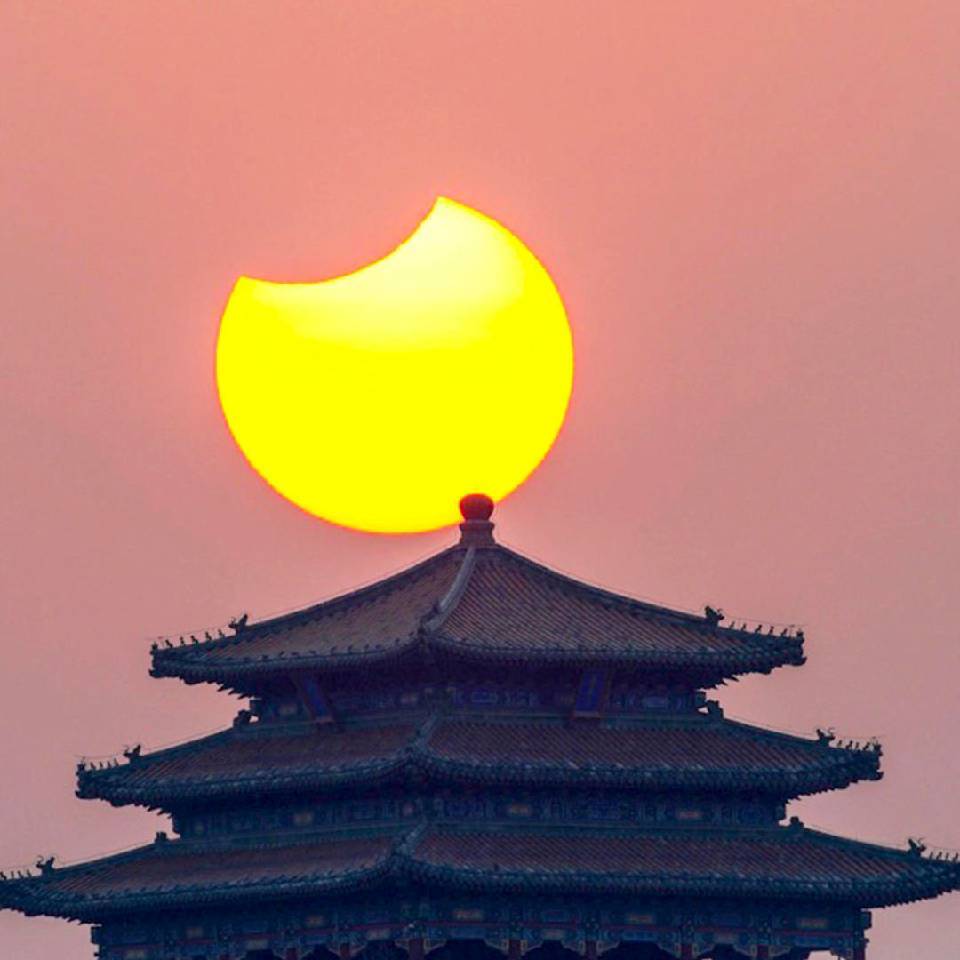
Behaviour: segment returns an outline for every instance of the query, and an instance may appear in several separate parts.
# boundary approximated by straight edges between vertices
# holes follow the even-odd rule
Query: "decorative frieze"
[[[600,902],[587,898],[556,901],[475,897],[372,900],[351,903],[262,906],[258,914],[207,913],[201,918],[131,921],[96,928],[100,960],[218,960],[224,956],[241,960],[251,951],[271,951],[276,958],[296,957],[324,960],[362,955],[362,960],[422,960],[443,945],[445,960],[496,960],[497,953],[504,958],[541,960],[545,944],[561,947],[587,960],[644,960],[651,954],[637,951],[644,943],[676,958],[689,946],[697,957],[719,946],[731,947],[740,957],[788,957],[810,950],[829,950],[842,957],[853,957],[864,942],[862,917],[852,908],[833,907],[826,911],[811,904],[781,905],[775,909],[732,903],[694,901]]]
[[[366,688],[357,684],[346,690],[333,690],[326,694],[333,716],[342,719],[422,712],[426,709],[446,707],[483,713],[504,711],[510,714],[543,713],[580,716],[650,716],[693,712],[705,703],[705,693],[685,686],[630,686],[612,682],[606,687],[606,674],[588,671],[583,677],[560,675],[547,682],[523,686],[498,683],[490,679]],[[285,723],[317,719],[300,689],[292,689],[287,693],[267,694],[254,700],[254,713],[265,723]],[[584,700],[578,708],[578,697]]]
[[[180,813],[173,826],[186,839],[236,835],[308,833],[321,829],[361,826],[405,824],[415,820],[457,824],[524,823],[543,825],[655,825],[680,828],[753,826],[772,825],[784,816],[784,806],[768,800],[719,801],[715,798],[661,794],[644,795],[623,791],[567,791],[561,794],[543,791],[491,791],[482,793],[446,790],[443,795],[384,792],[380,795],[326,800],[305,798],[283,804],[267,805],[245,804],[241,807]]]

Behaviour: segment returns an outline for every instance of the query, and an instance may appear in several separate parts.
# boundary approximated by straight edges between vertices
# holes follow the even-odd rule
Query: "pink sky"
[[[579,362],[570,416],[552,455],[531,481],[496,511],[500,539],[563,570],[626,592],[694,609],[709,601],[738,616],[806,624],[809,664],[721,691],[727,713],[799,732],[834,724],[841,736],[882,737],[886,779],[800,803],[792,811],[829,830],[902,845],[908,834],[960,848],[958,724],[960,487],[960,269],[960,8],[952,2],[387,2],[4,2],[0,8],[0,314],[3,318],[0,511],[5,557],[2,580],[0,866],[25,863],[41,852],[75,860],[151,838],[156,818],[73,798],[75,760],[138,742],[155,747],[225,725],[238,704],[215,691],[147,678],[149,636],[217,625],[243,609],[261,617],[378,577],[451,542],[450,532],[384,539],[325,526],[281,500],[245,465],[221,421],[211,371],[219,312],[237,274],[306,280],[336,275],[380,256],[410,231],[440,193],[500,218],[548,264],[570,310]],[[870,960],[950,955],[960,940],[960,897],[875,913]],[[91,957],[86,928],[1,913],[0,953],[23,960]]]

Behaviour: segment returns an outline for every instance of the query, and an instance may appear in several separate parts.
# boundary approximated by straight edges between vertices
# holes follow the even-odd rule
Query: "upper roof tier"
[[[610,666],[628,670],[684,676],[697,686],[711,686],[737,675],[804,663],[802,632],[765,633],[721,626],[720,616],[708,608],[705,617],[677,611],[603,590],[552,570],[494,542],[489,520],[466,516],[460,543],[402,572],[361,589],[291,614],[250,624],[236,624],[235,635],[182,645],[154,645],[152,675],[175,676],[190,682],[216,682],[244,691],[279,673],[343,671],[428,655],[472,662]]]

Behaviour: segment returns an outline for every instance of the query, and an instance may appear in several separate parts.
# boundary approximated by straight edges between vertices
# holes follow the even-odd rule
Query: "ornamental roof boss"
[[[880,744],[839,743],[827,732],[808,740],[729,720],[705,692],[736,676],[804,663],[802,631],[766,632],[726,626],[717,610],[696,616],[620,596],[563,576],[494,542],[489,498],[464,497],[460,543],[400,573],[334,600],[264,622],[233,621],[232,635],[152,648],[152,675],[213,684],[250,699],[229,730],[155,753],[127,750],[124,761],[78,768],[78,795],[170,813],[174,835],[122,854],[60,869],[46,860],[35,873],[0,880],[0,906],[91,924],[101,960],[520,960],[627,960],[773,958],[801,960],[820,950],[853,960],[865,957],[868,909],[926,898],[960,887],[960,865],[913,843],[903,851],[828,835],[785,817],[790,799],[880,777]]]

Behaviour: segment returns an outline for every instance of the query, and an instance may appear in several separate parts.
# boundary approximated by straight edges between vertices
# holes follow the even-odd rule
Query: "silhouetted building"
[[[466,497],[460,543],[393,577],[317,606],[260,623],[234,622],[234,635],[154,648],[152,675],[208,683],[251,699],[230,730],[149,755],[130,749],[124,762],[80,767],[78,795],[171,813],[175,838],[74,867],[40,866],[40,873],[0,882],[0,906],[92,924],[103,960],[306,960],[424,960],[537,960],[693,958],[803,958],[821,949],[852,960],[864,956],[870,908],[932,897],[960,886],[960,864],[927,855],[920,843],[902,851],[831,836],[784,817],[790,799],[879,777],[880,747],[791,736],[729,720],[703,692],[739,675],[803,663],[803,634],[726,627],[718,610],[699,617],[606,592],[556,573],[493,542],[489,500]]]

